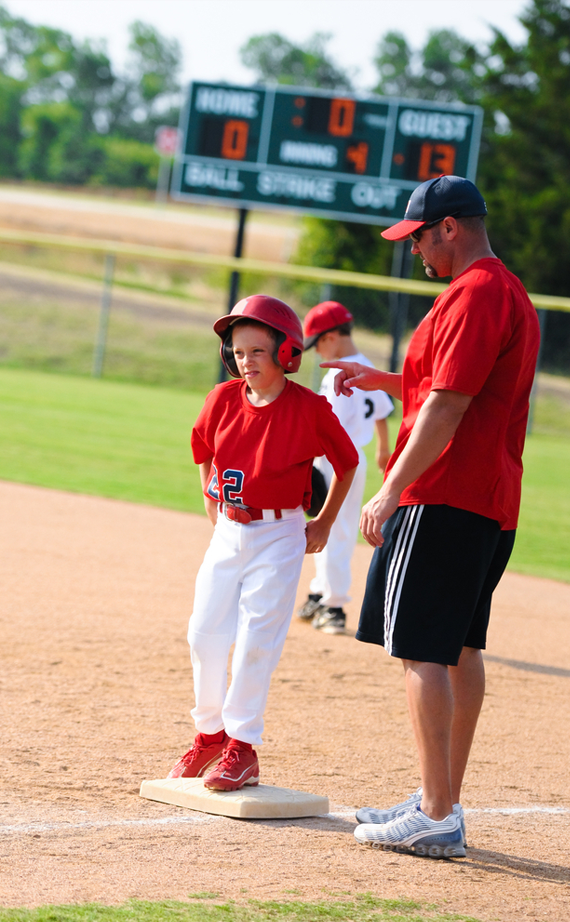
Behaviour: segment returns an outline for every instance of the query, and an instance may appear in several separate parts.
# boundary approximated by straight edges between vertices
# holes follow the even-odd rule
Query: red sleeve
[[[200,464],[214,456],[214,441],[219,415],[219,395],[214,388],[207,396],[203,407],[194,425],[191,435],[191,445],[194,462]]]
[[[317,396],[319,403],[317,407],[316,420],[318,437],[322,447],[322,452],[330,462],[339,480],[343,480],[345,473],[358,465],[359,461],[358,452],[349,436],[342,426],[325,396]]]
[[[499,280],[481,272],[484,278],[474,279],[471,272],[469,283],[459,284],[448,296],[444,296],[442,308],[434,319],[432,390],[452,390],[473,396],[479,393],[493,368],[503,345],[510,335],[510,300]]]

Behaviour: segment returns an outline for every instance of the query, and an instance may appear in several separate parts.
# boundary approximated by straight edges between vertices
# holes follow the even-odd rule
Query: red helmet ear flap
[[[302,351],[296,347],[288,336],[279,346],[277,350],[277,356],[279,364],[283,367],[286,373],[294,373],[298,371],[301,363]]]

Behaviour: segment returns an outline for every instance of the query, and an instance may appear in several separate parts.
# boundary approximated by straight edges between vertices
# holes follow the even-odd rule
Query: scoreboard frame
[[[295,211],[333,219],[388,226],[401,219],[411,192],[422,182],[443,173],[454,173],[475,181],[483,115],[481,107],[403,98],[348,94],[301,87],[277,86],[242,86],[193,81],[190,85],[180,121],[180,144],[174,160],[171,195],[178,200],[237,207]]]

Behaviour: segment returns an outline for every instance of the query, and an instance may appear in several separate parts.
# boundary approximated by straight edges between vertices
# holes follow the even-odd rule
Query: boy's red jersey
[[[195,463],[200,464],[212,458],[213,464],[206,495],[218,501],[241,503],[255,508],[276,509],[309,508],[311,496],[311,475],[313,458],[326,455],[339,479],[358,464],[358,453],[325,398],[289,380],[279,397],[267,406],[259,407],[252,405],[246,397],[247,385],[243,380],[232,380],[219,385],[210,393],[192,431],[192,450]]]

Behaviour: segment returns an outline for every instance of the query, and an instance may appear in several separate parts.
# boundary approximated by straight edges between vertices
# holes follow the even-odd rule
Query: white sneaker
[[[408,852],[420,856],[438,858],[466,857],[460,818],[457,813],[452,813],[440,821],[433,820],[422,812],[417,804],[409,808],[406,814],[385,824],[363,824],[356,827],[354,834],[358,843],[385,850]]]
[[[356,818],[358,823],[371,824],[384,824],[398,818],[408,812],[410,808],[421,803],[422,793],[422,787],[419,787],[416,792],[410,795],[407,800],[392,807],[384,810],[373,808],[361,808],[356,813]]]
[[[389,822],[402,816],[409,811],[411,807],[421,804],[422,794],[422,787],[419,787],[414,793],[409,796],[407,800],[394,806],[394,807],[384,810],[373,808],[361,808],[356,813],[357,822],[361,824],[384,824]],[[453,813],[457,815],[460,819],[461,828],[463,837],[463,846],[467,848],[464,813],[461,804],[458,803],[453,805]]]

